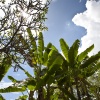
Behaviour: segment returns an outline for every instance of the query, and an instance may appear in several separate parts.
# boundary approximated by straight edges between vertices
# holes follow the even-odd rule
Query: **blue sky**
[[[44,33],[44,38],[46,43],[51,42],[58,47],[59,47],[59,40],[60,38],[64,38],[70,46],[74,41],[74,40],[79,39],[85,34],[85,29],[81,27],[77,27],[72,21],[72,18],[78,13],[85,11],[86,9],[85,5],[86,1],[87,0],[82,0],[82,2],[79,2],[79,0],[56,0],[56,1],[51,3],[49,9],[47,17],[49,19],[46,22],[47,28],[48,26],[48,31]]]
[[[48,13],[47,15],[47,19],[48,18],[45,23],[48,28],[48,31],[43,32],[44,36],[45,45],[46,45],[50,42],[54,45],[60,50],[60,46],[59,41],[60,38],[64,38],[68,44],[69,46],[77,39],[79,39],[81,42],[80,51],[82,51],[86,48],[92,44],[95,44],[95,48],[93,52],[91,53],[97,53],[100,49],[98,46],[100,42],[100,34],[99,36],[100,28],[100,10],[99,12],[100,6],[100,2],[96,2],[91,0],[92,1],[85,0],[81,0],[81,3],[80,0],[56,0],[50,3]],[[13,68],[11,68],[7,75],[11,75],[18,79],[23,79],[26,77],[23,72],[19,70],[17,73],[13,72]],[[5,97],[6,95],[6,100],[16,100],[13,98],[15,98],[19,95],[15,93],[10,93],[12,94],[4,94]],[[10,84],[10,83],[6,76],[0,84],[1,87],[6,86]],[[29,72],[33,73],[32,72],[32,70],[28,68]],[[27,65],[26,67],[24,66],[27,70]]]

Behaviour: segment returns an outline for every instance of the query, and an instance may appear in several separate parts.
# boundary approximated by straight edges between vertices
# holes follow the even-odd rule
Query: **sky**
[[[45,45],[46,45],[50,42],[54,45],[60,50],[60,45],[59,40],[60,38],[64,38],[66,42],[67,42],[69,46],[71,46],[73,42],[77,39],[79,39],[81,43],[80,47],[79,52],[81,52],[91,45],[94,44],[94,49],[91,53],[91,55],[97,53],[100,49],[99,42],[100,44],[100,10],[100,1],[97,2],[93,0],[57,0],[53,0],[49,6],[48,14],[46,15],[48,19],[47,19],[45,23],[48,28],[48,31],[43,32]],[[23,79],[26,77],[23,72],[19,70],[17,73],[13,72],[13,68],[11,68],[7,74],[8,75],[12,75],[13,76],[17,79]],[[15,100],[15,98],[20,94],[16,93],[12,93],[8,94],[3,94],[6,99],[7,100]],[[3,87],[8,86],[12,83],[7,79],[7,76],[6,76],[0,84],[0,88]],[[28,68],[30,73],[32,73],[32,70]],[[24,66],[27,70],[27,65],[25,66],[24,64]]]

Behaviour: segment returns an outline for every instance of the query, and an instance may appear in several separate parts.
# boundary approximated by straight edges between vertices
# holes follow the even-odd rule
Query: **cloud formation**
[[[10,86],[14,83],[10,82],[1,81],[0,84],[0,89],[2,89]]]
[[[86,35],[84,35],[81,39],[82,46],[80,47],[79,52],[81,52],[91,45],[94,44],[95,47],[94,48],[92,52],[90,53],[93,54],[94,54],[98,52],[99,50],[100,52],[100,45],[99,47],[100,43],[100,1],[97,2],[95,1],[90,0],[92,1],[88,1],[87,0],[86,5],[87,10],[81,13],[75,15],[73,19],[72,20],[74,23],[75,24],[78,26],[84,27],[87,31]]]

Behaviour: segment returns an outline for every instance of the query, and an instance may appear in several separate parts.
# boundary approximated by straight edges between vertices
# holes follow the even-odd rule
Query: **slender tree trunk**
[[[38,99],[36,100],[44,100],[43,92],[43,88],[41,87],[38,91]]]
[[[29,96],[29,100],[34,100],[33,95],[34,95],[34,91],[30,91]]]

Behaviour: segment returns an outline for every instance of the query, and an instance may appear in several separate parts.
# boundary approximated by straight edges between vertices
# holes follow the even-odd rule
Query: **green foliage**
[[[31,31],[30,28],[27,28],[27,32],[29,37],[30,42],[32,46],[32,50],[33,52],[37,49],[36,42],[34,36],[33,36]]]
[[[88,54],[94,47],[94,45],[92,45],[80,54],[78,56],[78,61],[80,61],[81,62]]]
[[[41,32],[39,33],[38,46],[38,56],[40,63],[43,63],[43,57],[44,45],[43,36]]]
[[[3,96],[0,94],[0,100],[5,100]]]
[[[79,40],[76,40],[70,48],[68,51],[68,46],[65,44],[67,44],[62,38],[60,41],[61,47],[63,54],[66,57],[62,59],[65,59],[62,67],[64,68],[64,72],[66,69],[66,73],[68,74],[63,74],[61,79],[57,81],[60,87],[61,85],[67,87],[67,89],[71,91],[69,92],[65,91],[66,95],[67,95],[73,100],[76,98],[71,98],[72,96],[71,97],[70,93],[74,95],[74,93],[75,88],[77,92],[76,94],[78,99],[82,98],[80,97],[83,96],[87,96],[87,99],[90,100],[91,97],[92,99],[92,96],[88,96],[88,93],[91,92],[87,90],[89,89],[88,87],[90,87],[90,84],[86,81],[88,77],[89,77],[95,73],[96,71],[100,69],[100,65],[99,61],[100,57],[100,53],[98,52],[97,54],[90,57],[88,57],[88,53],[94,48],[94,45],[91,46],[84,51],[80,54],[78,56],[78,50],[80,42]],[[65,70],[65,65],[69,67],[66,67],[67,69],[66,68]],[[87,88],[86,85],[88,85],[88,86]],[[85,87],[85,89],[82,88]],[[85,93],[84,94],[84,95],[81,94]],[[64,88],[63,91],[64,93]],[[66,58],[67,56],[67,60]],[[63,71],[62,73],[64,73]],[[76,85],[76,88],[75,87]],[[85,92],[86,91],[88,92]]]
[[[10,86],[9,87],[2,89],[0,89],[0,93],[4,93],[17,92],[22,92],[26,90],[26,88],[24,87]]]
[[[16,83],[18,81],[11,76],[8,76],[8,79],[12,81],[14,83]]]
[[[26,85],[28,89],[32,91],[33,90],[36,88],[36,82],[34,78],[30,79],[26,82],[25,86]]]
[[[27,100],[28,96],[26,95],[22,95],[24,96],[19,96],[19,98],[15,100]]]
[[[75,67],[74,66],[76,62],[78,52],[79,44],[80,46],[80,41],[78,40],[76,40],[70,48],[68,53],[69,63],[71,67]]]
[[[26,62],[32,61],[29,63],[32,63],[34,67],[32,67],[34,74],[33,76],[27,71],[22,67],[21,67],[19,63],[18,67],[26,74],[27,78],[23,80],[17,80],[12,76],[8,76],[8,77],[13,83],[13,85],[3,89],[0,89],[0,93],[18,92],[29,91],[27,95],[20,96],[19,99],[25,100],[29,97],[33,98],[33,94],[37,91],[38,98],[36,99],[40,100],[39,98],[40,96],[42,100],[70,100],[68,99],[75,100],[82,98],[81,99],[87,96],[85,100],[91,100],[93,97],[94,94],[96,98],[97,98],[94,92],[92,91],[97,89],[99,88],[94,86],[90,83],[89,83],[87,79],[93,75],[94,73],[100,69],[100,61],[99,63],[100,56],[100,52],[90,57],[89,58],[88,54],[94,47],[94,45],[92,45],[86,49],[86,50],[79,54],[78,53],[80,42],[81,41],[77,40],[73,43],[71,47],[68,46],[64,39],[60,39],[60,46],[63,54],[60,53],[57,49],[52,43],[48,43],[48,45],[46,46],[44,46],[44,42],[42,33],[40,31],[38,38],[38,40],[36,41],[32,34],[31,30],[28,27],[27,30],[30,42],[29,43],[26,50],[27,50],[27,55],[29,55],[30,59],[26,59]],[[1,64],[5,69],[1,69],[3,68],[1,67],[0,73],[2,73],[1,80],[3,78],[11,64],[8,58],[4,58]],[[27,42],[25,39],[24,41],[26,42],[21,41],[24,42],[21,44],[25,45]],[[91,94],[90,96],[87,94]]]
[[[88,66],[93,63],[94,63],[100,59],[100,52],[98,52],[98,54],[92,56],[81,65],[80,68],[84,68]]]
[[[67,61],[68,62],[69,62],[68,55],[69,47],[65,41],[63,40],[65,39],[60,39],[60,46],[63,53]]]
[[[9,56],[9,58],[7,57],[5,58],[4,58],[2,62],[0,64],[0,81],[1,81],[8,71],[11,66],[11,60]]]

